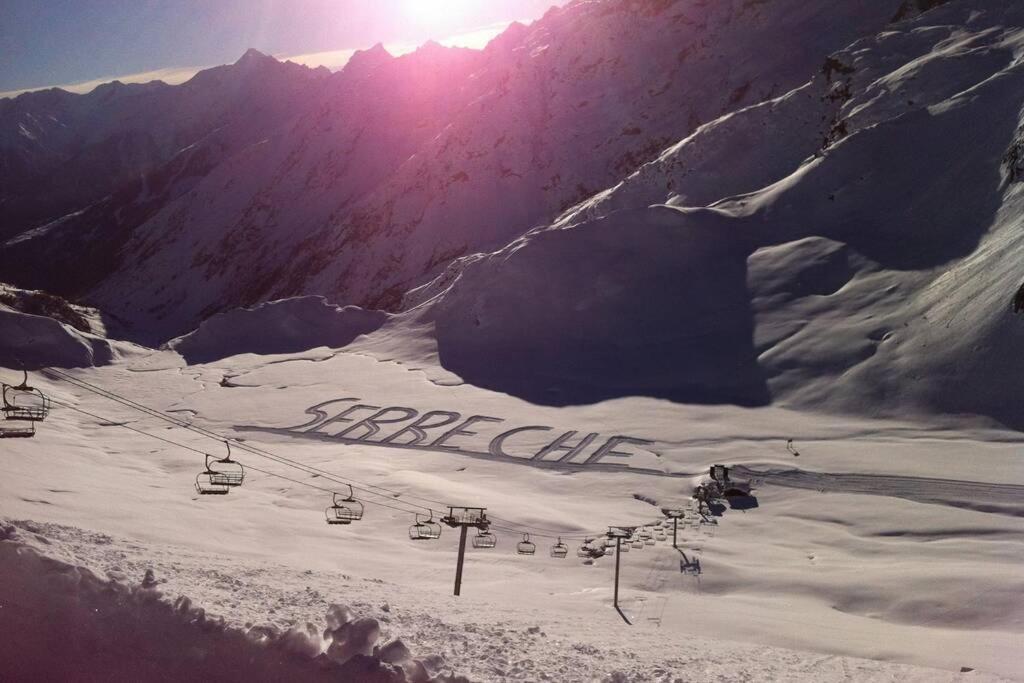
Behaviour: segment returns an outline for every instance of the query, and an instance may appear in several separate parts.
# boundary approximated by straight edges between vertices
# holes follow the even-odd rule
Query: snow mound
[[[0,641],[0,672],[13,680],[68,680],[91,681],[128,680],[166,681],[181,680],[241,680],[264,681],[297,680],[349,681],[363,683],[450,682],[467,680],[438,674],[439,657],[415,659],[400,640],[378,646],[379,627],[374,619],[358,618],[345,606],[332,605],[327,615],[327,628],[322,635],[310,624],[281,631],[272,626],[254,626],[245,630],[229,627],[222,618],[212,617],[183,596],[169,602],[156,587],[159,583],[149,571],[137,585],[102,579],[89,570],[47,557],[19,541],[15,526],[0,524]],[[53,649],[59,643],[59,657]]]
[[[323,346],[336,348],[346,346],[359,336],[376,330],[389,318],[388,314],[379,311],[365,310],[356,306],[337,307],[327,302],[325,298],[317,296],[307,296],[274,301],[247,308],[234,309],[214,316],[205,321],[194,331],[170,341],[168,346],[178,352],[190,363],[204,363],[243,353],[274,354],[297,352]]]
[[[0,367],[18,367],[22,365],[28,369],[32,369],[44,366],[77,367],[104,365],[110,363],[115,356],[115,350],[110,341],[97,335],[77,330],[70,325],[48,317],[23,313],[0,303]]]

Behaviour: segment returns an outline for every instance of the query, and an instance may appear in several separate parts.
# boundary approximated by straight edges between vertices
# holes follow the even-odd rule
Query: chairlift
[[[660,532],[655,534],[655,540],[661,542],[667,541],[667,534],[663,533]]]
[[[339,501],[339,494],[334,494],[334,504],[339,504],[348,511],[346,513],[351,521],[359,521],[363,518],[364,510],[364,505],[359,501],[354,498],[354,493],[351,485],[348,485],[348,496]]]
[[[0,422],[0,438],[30,438],[35,436],[35,422],[31,421],[17,422],[12,420]]]
[[[516,545],[517,554],[524,555],[534,555],[536,550],[536,545],[529,540],[530,537],[528,533],[523,533],[523,540]]]
[[[489,549],[496,547],[497,538],[493,533],[488,530],[485,529],[479,530],[472,540],[472,545],[474,548]]]
[[[566,558],[568,553],[568,547],[562,541],[560,537],[559,537],[556,543],[552,546],[550,551],[551,557],[562,559]]]
[[[45,420],[50,410],[50,399],[39,390],[28,385],[28,373],[23,369],[23,381],[18,385],[2,384],[2,391],[3,411],[5,419],[36,422]]]
[[[440,538],[442,530],[440,524],[433,521],[433,515],[431,510],[427,520],[421,521],[422,514],[415,513],[415,523],[409,529],[409,537],[413,540],[432,540]]]
[[[363,504],[354,499],[351,486],[349,486],[349,492],[347,497],[342,498],[340,493],[332,493],[332,505],[325,509],[325,517],[328,524],[337,525],[346,525],[362,519],[364,508]]]
[[[242,486],[244,479],[244,468],[241,463],[231,459],[230,442],[224,441],[227,448],[227,455],[221,459],[217,459],[212,455],[206,454],[206,471],[210,476],[211,483],[222,486],[233,487]]]
[[[652,546],[656,544],[656,542],[654,538],[649,538],[644,540],[644,544],[650,546]]]
[[[197,475],[195,481],[195,487],[197,492],[202,495],[225,495],[229,493],[230,486],[222,482],[222,475],[218,472],[211,469],[211,464],[210,460],[213,456],[206,454],[206,469]]]
[[[653,535],[651,531],[648,527],[644,527],[638,532],[637,536],[641,541],[646,541],[653,538]]]
[[[631,544],[627,543],[620,546],[620,553],[626,553],[630,551],[630,545]]]
[[[644,541],[638,538],[632,539],[631,546],[635,549],[644,549]]]
[[[577,557],[582,558],[589,558],[593,556],[592,549],[589,547],[593,539],[588,538],[583,541],[577,550]]]

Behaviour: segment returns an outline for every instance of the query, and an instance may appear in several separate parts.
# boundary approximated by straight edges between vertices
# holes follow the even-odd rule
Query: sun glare
[[[436,26],[455,19],[466,10],[468,0],[406,0],[406,10],[411,18],[417,22],[425,25]]]

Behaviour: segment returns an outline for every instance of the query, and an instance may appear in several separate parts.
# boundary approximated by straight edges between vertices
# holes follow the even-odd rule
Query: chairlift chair
[[[637,537],[641,540],[646,541],[653,538],[653,535],[650,529],[646,527],[644,527],[638,532]]]
[[[230,443],[225,441],[228,453],[223,459],[217,459],[212,455],[206,454],[206,467],[212,483],[220,486],[237,487],[243,485],[245,472],[242,464],[231,459]]]
[[[488,530],[484,529],[479,531],[472,539],[472,545],[474,548],[489,549],[496,547],[496,536]]]
[[[655,534],[655,540],[661,542],[667,541],[667,535],[659,531],[659,532]]]
[[[27,371],[23,370],[23,381],[18,385],[2,384],[2,391],[3,411],[5,419],[36,422],[45,420],[50,410],[50,399],[39,390],[28,385],[28,378]]]
[[[14,420],[9,421],[0,422],[0,438],[30,438],[35,436],[35,421],[30,421],[18,422]]]
[[[409,529],[409,537],[413,540],[432,540],[440,538],[442,530],[440,524],[433,521],[432,510],[427,520],[421,521],[422,514],[415,514],[415,523]]]
[[[568,547],[562,541],[560,537],[559,537],[556,543],[551,547],[550,551],[551,557],[562,559],[566,558],[568,553]]]
[[[351,485],[348,485],[348,496],[339,500],[340,494],[335,493],[333,499],[335,505],[339,505],[344,509],[344,513],[348,518],[350,522],[359,521],[363,518],[364,510],[364,505],[359,501],[354,498],[354,493]]]
[[[354,499],[351,486],[349,486],[349,492],[347,496],[343,497],[337,493],[332,493],[332,505],[325,509],[325,517],[328,524],[337,525],[346,525],[362,519],[364,508],[362,503]]]
[[[523,534],[523,540],[516,545],[517,554],[524,555],[534,555],[536,551],[536,545],[529,540],[530,536],[526,533]]]
[[[197,475],[195,481],[195,487],[197,492],[202,495],[225,495],[229,493],[231,487],[222,481],[220,473],[215,471],[210,468],[210,461],[211,455],[206,455],[206,469]]]
[[[626,553],[630,551],[630,547],[631,547],[629,543],[627,543],[620,546],[620,553]]]
[[[576,551],[577,557],[581,558],[588,558],[592,557],[592,551],[590,545],[593,539],[585,539],[581,544]]]

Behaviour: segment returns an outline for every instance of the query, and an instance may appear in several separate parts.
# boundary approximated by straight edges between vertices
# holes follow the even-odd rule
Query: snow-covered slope
[[[579,402],[640,393],[690,402],[767,403],[863,412],[915,410],[984,414],[1019,429],[1024,421],[1016,396],[1024,376],[1024,327],[1009,305],[1024,273],[1024,185],[1016,168],[1024,129],[1024,15],[1018,6],[981,1],[951,3],[837,52],[812,81],[772,101],[740,110],[708,124],[617,185],[576,206],[550,227],[539,228],[497,252],[464,260],[407,298],[409,325],[433,321],[441,364],[469,381],[545,403]]]

